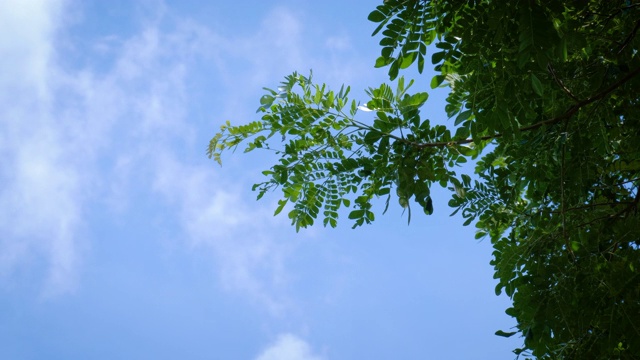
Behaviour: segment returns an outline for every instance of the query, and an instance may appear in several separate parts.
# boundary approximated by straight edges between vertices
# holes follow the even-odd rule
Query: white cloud
[[[0,3],[0,49],[2,56],[2,69],[11,69],[10,73],[4,73],[0,80],[0,88],[16,90],[18,88],[35,90],[37,95],[42,96],[46,95],[47,80],[47,69],[53,52],[51,38],[56,30],[56,18],[62,7],[62,1],[28,0],[7,0]]]
[[[338,51],[347,51],[352,49],[352,46],[350,42],[350,38],[346,36],[332,36],[327,38],[325,42],[325,47],[328,49]]]
[[[284,77],[296,71],[306,76],[312,68],[316,81],[325,82],[337,88],[344,84],[349,84],[357,78],[368,78],[370,74],[370,60],[355,52],[348,35],[327,33],[321,29],[311,29],[312,18],[309,14],[283,7],[277,7],[267,12],[253,36],[223,40],[226,61],[218,63],[219,68],[225,87],[233,93],[221,114],[223,117],[240,118],[252,115],[259,104],[254,93],[246,90],[267,87],[275,88]],[[235,71],[230,71],[230,66],[234,61]],[[252,105],[247,109],[247,103]]]
[[[170,66],[160,81],[145,83],[155,75],[143,72],[156,54],[153,31],[125,44],[148,45],[143,53],[125,46],[119,53],[121,62],[105,74],[83,69],[64,70],[57,60],[56,46],[60,41],[55,30],[62,25],[60,16],[64,3],[52,1],[10,1],[0,3],[0,68],[11,69],[0,78],[0,173],[0,233],[0,276],[6,280],[21,267],[37,269],[43,260],[47,264],[43,292],[45,296],[68,292],[75,288],[83,250],[88,244],[80,234],[86,224],[84,220],[87,201],[102,197],[110,170],[96,166],[98,157],[108,158],[121,156],[132,138],[128,133],[114,134],[116,128],[135,129],[146,137],[161,128],[179,135],[181,131],[164,120],[181,114],[170,106],[180,100],[180,91],[169,90],[167,83],[180,84],[184,75],[181,66]],[[141,125],[132,125],[129,121],[141,117],[145,120]],[[157,103],[160,99],[166,104],[160,112]],[[144,62],[137,67],[129,64],[136,61]],[[166,70],[154,65],[157,71]]]
[[[321,360],[324,358],[313,353],[308,343],[294,335],[290,334],[281,334],[275,342],[267,347],[255,360]]]
[[[156,180],[153,188],[178,206],[179,217],[188,237],[189,245],[196,249],[203,249],[211,252],[221,283],[226,289],[243,294],[276,316],[290,305],[286,289],[288,278],[285,268],[286,257],[294,250],[294,244],[276,235],[284,227],[289,227],[273,216],[270,209],[253,206],[240,196],[240,185],[213,173],[212,168],[204,166],[191,166],[177,161],[173,156],[165,154],[158,163]]]
[[[6,280],[20,266],[32,266],[29,259],[46,260],[48,267],[45,291],[49,293],[63,293],[74,288],[81,258],[79,230],[85,225],[83,210],[100,202],[108,203],[119,213],[124,213],[131,198],[133,183],[155,183],[156,187],[175,207],[166,209],[181,214],[182,224],[192,246],[206,246],[212,250],[219,266],[222,281],[228,288],[248,293],[275,308],[281,303],[267,294],[265,282],[275,286],[282,282],[279,274],[283,253],[266,235],[254,236],[264,222],[229,190],[214,185],[212,175],[213,167],[194,167],[176,160],[177,145],[188,146],[196,129],[187,122],[187,78],[192,58],[203,54],[215,45],[216,37],[198,24],[177,21],[176,31],[162,32],[160,20],[151,21],[140,34],[103,45],[100,52],[113,55],[113,66],[101,72],[91,69],[64,70],[55,60],[55,24],[60,9],[44,2],[3,2],[0,23],[7,27],[0,39],[4,56],[1,61],[2,68],[12,69],[12,76],[2,77],[0,99],[1,130],[0,155],[3,165],[0,176],[4,185],[0,191],[0,273]],[[98,166],[97,159],[102,159],[113,166]]]
[[[63,145],[68,139],[66,132],[70,128],[51,114],[51,75],[49,71],[54,55],[51,41],[56,31],[56,17],[63,5],[61,1],[5,1],[0,4],[0,68],[6,70],[0,80],[0,158],[3,165],[0,169],[0,182],[4,184],[0,191],[0,275],[5,279],[26,259],[34,256],[48,259],[48,278],[45,293],[50,294],[72,290],[74,286],[74,272],[79,260],[77,240],[73,237],[79,226],[81,208],[78,198],[82,196],[80,187],[81,175],[72,160],[68,162],[69,148]]]
[[[101,202],[108,204],[118,213],[125,214],[134,182],[146,182],[173,204],[168,210],[178,213],[191,246],[211,249],[224,287],[247,294],[275,312],[286,302],[275,297],[284,282],[283,260],[288,250],[286,246],[277,245],[266,226],[269,217],[244,204],[234,192],[238,189],[216,186],[212,167],[193,166],[175,156],[176,145],[186,145],[193,140],[196,129],[187,122],[188,104],[186,85],[193,58],[206,54],[213,48],[222,53],[234,47],[232,41],[215,46],[220,39],[203,27],[188,21],[177,21],[176,30],[165,32],[161,30],[161,19],[152,20],[142,32],[131,37],[102,42],[99,53],[113,56],[113,66],[102,71],[83,69],[64,70],[55,60],[55,25],[58,21],[62,3],[17,1],[4,4],[0,11],[0,23],[10,31],[3,31],[0,40],[2,52],[14,57],[1,57],[1,68],[11,68],[13,76],[0,78],[0,113],[1,117],[0,156],[3,164],[0,175],[4,185],[0,192],[0,273],[6,280],[19,266],[33,266],[31,259],[45,259],[48,264],[45,286],[47,294],[63,293],[75,288],[83,248],[79,230],[88,225],[83,219],[83,209]],[[97,159],[102,159],[113,166],[98,166]]]
[[[289,306],[287,260],[297,246],[277,234],[291,230],[285,217],[272,217],[273,208],[264,203],[257,207],[252,196],[239,195],[247,187],[235,179],[242,174],[215,172],[213,163],[202,164],[182,156],[192,148],[202,149],[204,144],[194,143],[203,130],[189,122],[191,80],[203,70],[195,65],[212,60],[217,68],[217,92],[210,95],[222,106],[212,119],[232,114],[239,119],[254,112],[246,106],[255,103],[255,94],[275,76],[279,77],[311,61],[308,50],[315,45],[303,43],[304,26],[298,15],[284,8],[278,8],[267,14],[254,35],[225,37],[189,20],[171,18],[166,8],[158,15],[150,15],[141,32],[130,36],[107,34],[83,55],[100,62],[101,66],[81,68],[75,63],[58,63],[57,43],[74,46],[55,34],[65,8],[63,2],[14,0],[0,3],[0,68],[13,70],[0,80],[0,183],[0,278],[8,279],[21,267],[42,268],[41,263],[46,263],[45,290],[47,294],[65,293],[74,289],[78,283],[83,254],[90,246],[91,223],[86,218],[86,210],[98,205],[108,204],[114,218],[125,215],[140,186],[161,195],[167,205],[166,212],[176,214],[189,247],[209,250],[224,288],[243,294],[277,315]],[[215,131],[217,127],[212,123],[206,131]],[[238,59],[247,67],[238,66]]]

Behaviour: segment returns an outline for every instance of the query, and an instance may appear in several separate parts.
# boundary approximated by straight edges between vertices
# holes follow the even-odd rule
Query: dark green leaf
[[[544,93],[542,84],[539,79],[534,75],[536,74],[531,74],[531,79],[532,87],[536,94],[542,97]]]
[[[461,112],[456,118],[454,124],[456,126],[465,121],[472,115],[472,110],[468,110]]]
[[[432,55],[432,64],[437,64],[441,62],[444,58],[446,54],[445,50],[440,52],[437,52]]]
[[[432,215],[434,210],[433,207],[432,199],[429,195],[429,197],[427,197],[426,204],[424,208],[425,214],[428,215]]]
[[[378,10],[373,10],[368,16],[368,20],[376,23],[384,21],[386,19],[386,15],[380,11]]]
[[[389,70],[389,76],[391,80],[393,80],[398,76],[399,68],[399,62],[400,61],[397,60],[393,61]]]
[[[370,131],[365,135],[364,140],[364,142],[367,144],[372,145],[378,141],[382,136],[382,133],[378,131]]]
[[[351,211],[348,217],[350,219],[358,219],[363,217],[365,213],[365,211],[360,209],[359,210],[355,210]]]
[[[495,332],[495,335],[507,338],[512,336],[518,333],[516,332],[505,332],[501,330],[499,330]]]

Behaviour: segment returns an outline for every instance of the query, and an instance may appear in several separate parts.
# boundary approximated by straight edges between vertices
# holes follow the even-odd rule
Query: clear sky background
[[[475,241],[473,227],[463,227],[460,217],[449,217],[446,192],[438,192],[431,218],[415,212],[410,226],[397,205],[373,225],[353,230],[346,216],[337,229],[314,228],[296,233],[285,216],[273,217],[277,192],[256,203],[251,187],[274,159],[268,154],[226,154],[222,168],[204,156],[208,141],[226,119],[237,124],[255,120],[263,85],[274,88],[287,73],[314,71],[314,79],[337,88],[350,83],[355,97],[365,102],[364,89],[387,80],[386,70],[372,68],[380,49],[371,34],[375,26],[365,19],[378,1],[301,0],[247,1],[4,0],[0,2],[0,359],[238,359],[263,360],[442,359],[510,359],[521,340],[496,337],[495,330],[509,330],[515,322],[504,314],[510,300],[495,296],[490,243]],[[422,115],[445,124],[442,94],[432,94]],[[427,89],[432,75],[418,76],[415,91]]]

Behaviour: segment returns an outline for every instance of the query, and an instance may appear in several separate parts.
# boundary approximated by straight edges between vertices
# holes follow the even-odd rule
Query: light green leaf
[[[274,214],[274,216],[278,215],[283,209],[286,204],[287,204],[288,200],[284,199],[282,199],[278,201],[278,206],[275,211]]]
[[[433,77],[430,84],[432,89],[438,88],[443,82],[444,81],[446,77],[442,75],[437,75]]]
[[[267,107],[271,106],[271,105],[275,99],[275,97],[270,95],[263,95],[260,100],[261,105],[265,106],[263,107]]]
[[[409,67],[415,60],[417,55],[417,52],[412,52],[404,55],[402,58],[400,66],[400,69],[405,69]]]
[[[391,63],[392,60],[381,56],[377,58],[375,64],[375,68],[380,68],[386,66]]]
[[[423,105],[427,100],[429,96],[427,92],[422,92],[413,95],[402,100],[400,104],[401,107],[409,107],[407,106],[419,107]]]

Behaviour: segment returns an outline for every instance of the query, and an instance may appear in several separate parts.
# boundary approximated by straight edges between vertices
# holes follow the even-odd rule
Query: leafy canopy
[[[340,208],[347,208],[354,227],[375,221],[372,200],[382,196],[388,208],[392,198],[411,215],[412,205],[428,215],[435,210],[429,191],[435,183],[451,190],[450,208],[478,228],[476,238],[488,236],[492,240],[497,294],[505,292],[514,303],[506,312],[518,321],[513,332],[499,331],[495,334],[508,337],[518,333],[525,338],[523,347],[513,351],[519,356],[534,356],[540,359],[640,359],[640,217],[637,210],[640,197],[640,62],[638,32],[640,25],[640,3],[636,1],[522,1],[386,0],[368,16],[377,26],[373,34],[380,37],[381,53],[374,66],[387,68],[394,85],[383,84],[367,91],[369,98],[363,105],[349,98],[349,86],[333,92],[328,86],[314,83],[311,75],[289,74],[276,90],[267,89],[260,101],[260,120],[234,127],[228,121],[212,139],[207,154],[220,163],[221,152],[246,143],[245,151],[268,148],[279,154],[278,162],[263,172],[267,180],[254,186],[260,199],[268,190],[280,189],[282,196],[275,213],[279,213],[290,203],[288,215],[298,230],[321,218],[324,225],[336,226]],[[427,61],[439,74],[429,80],[432,88],[446,86],[450,90],[445,108],[450,120],[449,126],[433,124],[419,113],[429,94],[408,92],[413,81],[406,82],[399,72],[413,65],[422,73]],[[475,159],[475,174],[464,174],[458,166]],[[373,112],[373,121],[359,120],[363,112]]]

